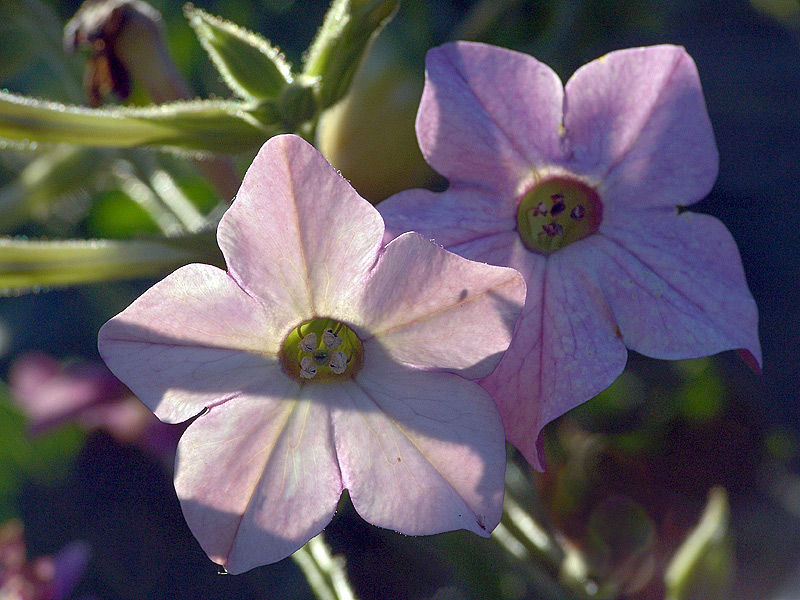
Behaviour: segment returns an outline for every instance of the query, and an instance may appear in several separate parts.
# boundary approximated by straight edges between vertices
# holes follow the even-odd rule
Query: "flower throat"
[[[563,177],[554,177],[538,183],[524,195],[520,203],[517,218],[517,230],[528,249],[543,254],[549,254],[596,232],[602,219],[602,202],[594,189],[579,181]]]
[[[359,370],[363,361],[363,348],[361,342],[351,329],[342,323],[326,318],[318,318],[303,323],[291,331],[284,342],[281,351],[281,362],[286,373],[302,383],[309,382],[320,382],[352,378]]]

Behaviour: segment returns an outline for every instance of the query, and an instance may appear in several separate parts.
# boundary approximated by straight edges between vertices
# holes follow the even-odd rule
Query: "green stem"
[[[355,594],[351,589],[342,557],[334,557],[320,534],[294,553],[292,558],[304,574],[309,585],[317,600],[358,600]]]

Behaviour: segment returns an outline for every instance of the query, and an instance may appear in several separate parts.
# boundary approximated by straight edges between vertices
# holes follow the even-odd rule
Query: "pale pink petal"
[[[431,534],[463,528],[487,537],[501,517],[504,485],[505,451],[501,421],[491,398],[480,386],[452,374],[427,372],[405,369],[372,348],[365,355],[365,366],[353,382],[338,389],[340,397],[333,410],[334,434],[344,482],[358,514],[371,523],[411,535]]]
[[[213,407],[190,425],[178,445],[175,486],[188,525],[210,558],[223,565],[230,573],[240,573],[260,565],[275,562],[288,556],[321,531],[333,516],[342,488],[342,482],[334,451],[329,412],[325,399],[314,395],[323,392],[326,386],[302,386],[284,377],[283,386],[273,388],[272,395],[246,395],[220,406]]]
[[[262,382],[283,375],[276,356],[288,328],[275,321],[269,310],[246,294],[225,272],[211,266],[194,264],[180,269],[152,287],[125,310],[105,324],[99,332],[98,348],[107,365],[158,417],[167,422],[178,422],[191,418],[209,405],[218,403],[243,390],[251,389]]]
[[[402,235],[387,245],[365,289],[360,312],[363,326],[380,346],[397,361],[420,368],[453,370],[466,377],[475,379],[489,374],[507,347],[525,298],[525,284],[520,274],[511,269],[473,262],[448,252],[413,232]]]
[[[595,277],[582,263],[581,253],[573,250],[576,244],[550,256],[545,260],[531,260],[528,269],[523,269],[529,291],[522,317],[518,321],[512,342],[498,368],[481,382],[495,400],[503,418],[507,439],[518,448],[534,467],[544,470],[544,460],[540,450],[539,437],[542,429],[547,423],[594,396],[610,385],[623,370],[627,359],[627,352]]]
[[[557,75],[548,67],[528,55],[479,43],[455,42],[431,49],[426,56],[426,80],[417,120],[416,130],[421,149],[429,164],[453,183],[470,184],[499,193],[503,196],[516,195],[520,181],[532,178],[532,169],[546,165],[561,157],[561,144],[558,133],[562,115],[563,87]]]
[[[421,189],[408,190],[397,194],[378,204],[378,209],[386,224],[385,243],[405,232],[415,231],[445,247],[449,247],[503,232],[515,231],[517,226],[517,199],[513,197],[504,199],[473,188],[460,189],[450,189],[445,193],[436,193]]]
[[[615,224],[604,224],[599,235],[592,238],[592,251],[585,258],[596,273],[628,347],[650,357],[675,360],[705,356],[732,349],[747,351],[761,365],[761,352],[757,334],[758,322],[757,307],[748,289],[736,244],[723,224],[711,216],[688,212],[678,215],[673,211],[634,212]]]
[[[350,299],[363,284],[364,277],[376,260],[383,234],[383,222],[376,210],[359,196],[314,147],[297,136],[275,136],[266,142],[248,170],[236,199],[221,221],[218,232],[218,240],[231,274],[249,293],[271,307],[281,322],[295,326],[313,317],[337,314],[344,319],[351,309]]]
[[[616,51],[581,67],[566,84],[564,126],[572,154],[571,166],[579,173],[591,176],[600,183],[598,190],[603,200],[610,204],[642,207],[688,205],[704,197],[710,190],[717,176],[718,154],[695,63],[682,47],[665,45]]]
[[[546,257],[537,253],[533,253],[526,247],[517,231],[507,231],[449,247],[447,249],[466,258],[500,266],[507,266],[521,271],[528,272],[531,263],[545,261]]]

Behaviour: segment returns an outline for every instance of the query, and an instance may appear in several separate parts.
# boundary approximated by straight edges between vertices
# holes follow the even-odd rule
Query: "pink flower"
[[[543,426],[603,390],[624,370],[628,348],[657,359],[687,359],[736,348],[756,371],[761,363],[756,306],[747,288],[736,244],[724,226],[711,216],[675,210],[705,197],[716,179],[719,159],[696,68],[682,47],[662,46],[615,51],[580,68],[564,87],[553,70],[528,55],[481,44],[457,42],[429,51],[425,87],[417,120],[417,136],[427,162],[450,180],[450,189],[440,194],[411,189],[379,205],[390,232],[416,230],[466,258],[514,267],[525,276],[529,294],[510,347],[496,371],[481,382],[498,404],[509,439],[537,469],[544,469],[540,438]]]
[[[370,523],[415,535],[463,528],[486,536],[500,520],[504,482],[505,451],[501,420],[488,393],[471,380],[490,374],[506,348],[524,300],[524,281],[514,270],[471,262],[446,251],[416,234],[403,235],[382,248],[384,225],[379,213],[347,184],[315,149],[296,136],[279,136],[267,142],[249,169],[235,201],[220,223],[217,237],[229,270],[196,264],[183,267],[159,283],[101,328],[98,347],[107,364],[162,421],[179,422],[197,416],[179,442],[175,486],[188,524],[209,556],[234,574],[286,557],[323,529],[333,515],[342,490],[346,488],[357,511]]]
[[[12,399],[28,418],[30,433],[36,435],[74,420],[87,430],[102,428],[124,443],[136,443],[162,457],[174,457],[174,449],[181,431],[180,427],[164,424],[154,417],[107,368],[102,362],[75,362],[65,366],[51,356],[41,353],[29,353],[17,358],[10,367],[9,383]]]
[[[32,560],[28,560],[23,526],[18,520],[11,520],[0,525],[0,597],[4,600],[61,600],[66,598],[83,577],[90,557],[88,547],[84,542],[76,541],[67,545],[54,556],[42,556]]]

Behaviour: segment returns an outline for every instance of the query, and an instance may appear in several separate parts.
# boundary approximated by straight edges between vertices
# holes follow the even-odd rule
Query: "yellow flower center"
[[[363,347],[361,342],[348,326],[328,318],[317,318],[301,324],[290,332],[283,344],[281,352],[281,361],[285,372],[291,377],[303,383],[310,382],[321,382],[353,377],[360,369],[363,359]]]
[[[524,195],[519,206],[517,221],[517,229],[527,249],[543,254],[549,254],[596,232],[602,219],[602,204],[596,191],[583,182],[565,177],[558,176],[539,182]]]

